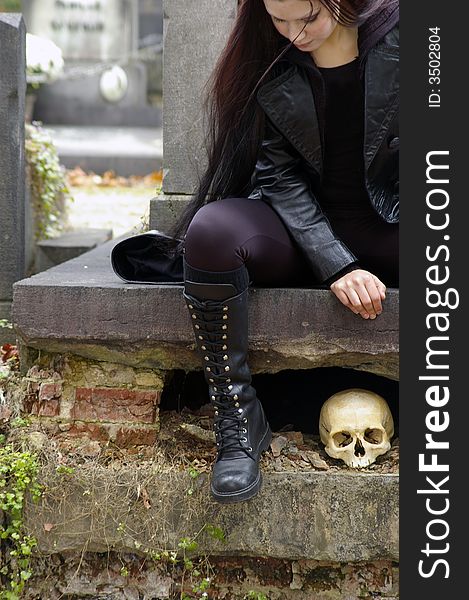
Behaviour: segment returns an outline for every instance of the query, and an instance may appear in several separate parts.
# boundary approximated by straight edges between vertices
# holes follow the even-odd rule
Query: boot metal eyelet
[[[223,320],[227,320],[228,318],[228,316],[227,315],[223,315]]]
[[[206,370],[210,372],[211,370],[211,368],[210,367],[206,367]]]
[[[227,350],[227,345],[223,345],[222,350]]]
[[[228,306],[224,306],[223,309],[224,311],[228,311]]]
[[[188,307],[191,309],[195,308],[192,306],[194,305],[189,304]]]
[[[230,377],[229,379],[228,377],[226,380],[227,383],[230,383],[231,381]]]
[[[242,414],[243,410],[244,409],[240,408],[238,409],[238,413]]]
[[[223,334],[222,339],[227,339],[227,335],[225,334]]]
[[[209,382],[214,383],[214,379],[210,378],[209,381]]]
[[[203,338],[200,334],[198,337],[198,339],[203,340]]]
[[[206,350],[206,346],[204,345],[202,345],[201,348],[202,350]]]
[[[229,356],[228,358],[228,355],[225,354],[223,357],[223,360],[226,360],[224,361],[228,360]]]
[[[254,449],[252,447],[248,447],[247,449],[248,451],[252,451]]]
[[[215,386],[213,387],[214,391],[218,391],[217,387]]]
[[[245,433],[247,433],[247,429],[246,428],[242,428],[242,432]]]
[[[236,393],[233,398],[235,399],[233,400],[239,400],[239,397]],[[238,402],[236,405],[237,406],[239,406]]]
[[[192,314],[192,318],[195,319],[197,318],[196,314]]]
[[[229,385],[228,387],[228,391],[229,389],[230,391],[233,389],[233,385]]]
[[[208,358],[210,357],[206,356],[203,358],[207,361],[210,359]]]
[[[239,439],[242,441],[247,442],[248,441],[246,437],[243,437]]]
[[[235,402],[235,407],[239,407],[239,403],[237,402]]]
[[[243,420],[244,423],[247,423],[248,422],[248,418],[244,417]]]
[[[230,367],[229,366],[225,366],[225,369],[223,370],[228,371],[230,370]]]
[[[216,400],[216,396],[212,395],[211,398],[214,402]]]
[[[200,329],[200,326],[196,324],[194,326],[197,330]]]

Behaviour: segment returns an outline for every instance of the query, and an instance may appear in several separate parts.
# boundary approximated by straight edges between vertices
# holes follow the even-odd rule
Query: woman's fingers
[[[369,272],[361,269],[356,269],[339,279],[331,285],[331,289],[337,297],[342,303],[356,314],[360,314],[365,319],[369,318],[373,319],[382,312],[382,302],[385,298],[386,287],[378,278]]]
[[[379,278],[372,274],[372,276],[379,291],[381,296],[381,299],[384,300],[386,296],[386,287],[384,284]]]

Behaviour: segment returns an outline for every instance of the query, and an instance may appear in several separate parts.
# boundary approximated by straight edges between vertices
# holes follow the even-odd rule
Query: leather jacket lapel
[[[321,134],[316,113],[316,108],[312,90],[305,72],[296,65],[292,65],[283,74],[261,87],[257,96],[259,102],[267,115],[274,124],[298,151],[312,166],[320,175],[322,171],[322,161]]]
[[[321,142],[324,138],[321,123],[321,113],[324,101],[323,80],[312,59],[296,49],[292,49],[287,53],[292,63],[285,72],[260,88],[257,99],[267,115],[288,140],[321,176],[323,163],[323,152]],[[399,108],[399,93],[398,70],[399,54],[398,45],[392,44],[394,32],[384,37],[383,42],[368,52],[364,73],[365,115],[364,157],[366,170],[370,168],[371,163],[389,130],[389,126],[395,118]],[[313,82],[315,91],[314,96],[310,82]]]

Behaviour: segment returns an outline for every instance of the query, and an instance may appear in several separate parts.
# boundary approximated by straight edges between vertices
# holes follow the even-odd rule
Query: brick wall
[[[120,447],[135,445],[150,445],[155,442],[159,427],[159,405],[164,383],[164,373],[156,370],[136,368],[120,364],[84,358],[73,355],[41,355],[41,360],[30,368],[24,377],[25,393],[22,410],[34,420],[39,420],[54,436],[72,438],[85,438],[105,443],[111,441]]]

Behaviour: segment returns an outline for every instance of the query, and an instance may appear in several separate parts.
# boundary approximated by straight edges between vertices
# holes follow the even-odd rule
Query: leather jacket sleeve
[[[335,274],[357,261],[356,257],[334,233],[327,218],[322,211],[304,171],[302,158],[268,118],[266,118],[265,132],[251,181],[251,192],[248,197],[265,200],[275,210],[306,257],[315,275],[321,283],[329,279]]]

